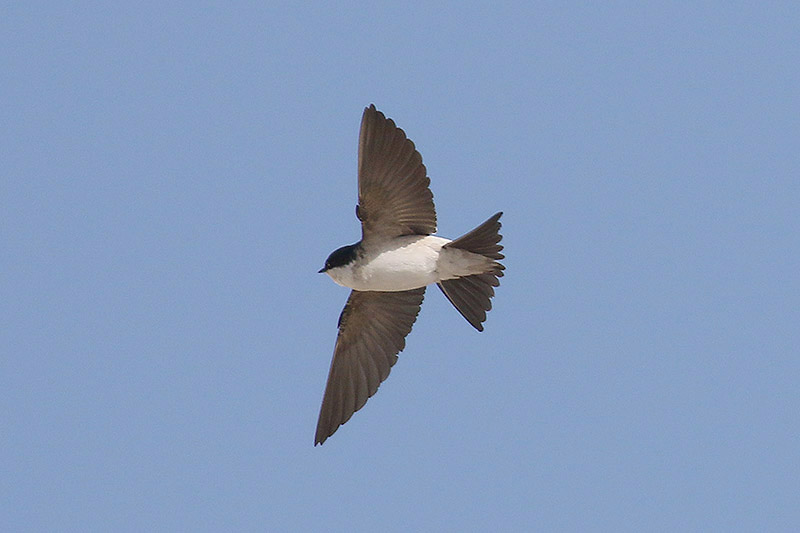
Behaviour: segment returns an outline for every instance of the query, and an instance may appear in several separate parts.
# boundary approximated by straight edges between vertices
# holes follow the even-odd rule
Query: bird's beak
[[[319,273],[325,273],[326,271],[326,270],[324,267],[317,272]]]

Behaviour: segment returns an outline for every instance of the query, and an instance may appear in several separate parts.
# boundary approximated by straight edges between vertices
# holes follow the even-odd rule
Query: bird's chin
[[[351,288],[352,282],[351,276],[347,275],[349,274],[347,270],[339,267],[324,271],[331,279],[336,284],[344,287]]]

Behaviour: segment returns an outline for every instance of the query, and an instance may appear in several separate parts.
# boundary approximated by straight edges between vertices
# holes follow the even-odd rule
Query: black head
[[[324,268],[319,271],[319,273],[323,273],[333,268],[343,266],[348,264],[355,260],[358,254],[360,243],[344,246],[331,253],[326,260]]]

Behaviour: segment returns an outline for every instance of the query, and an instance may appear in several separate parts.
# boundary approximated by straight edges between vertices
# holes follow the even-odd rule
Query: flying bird
[[[468,233],[454,240],[436,236],[437,222],[430,182],[421,156],[413,143],[393,121],[371,105],[363,113],[360,130],[358,156],[358,201],[356,215],[362,225],[362,238],[358,243],[339,248],[330,254],[320,272],[328,274],[336,283],[352,290],[338,321],[338,332],[315,435],[315,445],[321,444],[364,405],[388,376],[418,315],[427,285],[435,283],[445,296],[471,325],[480,332],[503,272],[499,212]]]

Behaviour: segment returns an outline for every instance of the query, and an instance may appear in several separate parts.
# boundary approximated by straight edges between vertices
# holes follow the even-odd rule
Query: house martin
[[[371,105],[363,113],[360,130],[358,157],[358,204],[355,212],[362,225],[362,238],[358,243],[341,247],[330,254],[320,272],[328,274],[336,283],[352,290],[338,321],[338,333],[316,430],[315,444],[321,444],[364,405],[388,376],[418,315],[427,285],[435,283],[445,296],[473,327],[481,331],[496,288],[503,273],[499,212],[468,233],[454,240],[435,235],[437,222],[430,182],[421,156],[413,143],[393,121]]]

